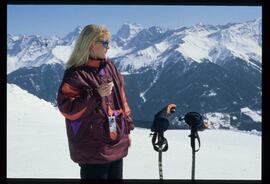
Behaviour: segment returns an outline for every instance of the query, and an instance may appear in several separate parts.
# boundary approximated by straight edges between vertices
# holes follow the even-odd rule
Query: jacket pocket
[[[73,135],[76,136],[77,133],[81,125],[82,122],[79,118],[78,120],[70,121],[70,123]]]
[[[93,114],[92,116],[88,117],[89,123],[89,139],[98,140],[102,140],[106,139],[104,132],[106,131],[106,126],[105,126],[107,122],[106,115],[104,115],[100,109],[97,109]]]
[[[125,127],[124,120],[121,116],[117,116],[119,117],[116,117],[116,130],[117,136],[115,140],[113,140],[110,136],[110,135],[109,125],[108,120],[105,125],[104,131],[103,131],[106,143],[113,144],[115,144],[121,140],[125,134]]]
[[[87,133],[87,121],[86,123],[84,119],[76,119],[78,120],[69,121],[65,122],[67,123],[68,138],[71,140],[69,141],[75,142],[80,141],[84,138]]]

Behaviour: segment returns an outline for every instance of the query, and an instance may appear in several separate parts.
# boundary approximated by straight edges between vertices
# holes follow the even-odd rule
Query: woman
[[[76,43],[73,51],[67,63],[63,79],[58,92],[57,103],[59,109],[65,118],[66,122],[66,128],[68,139],[71,159],[79,165],[81,169],[80,174],[82,179],[122,179],[123,159],[128,153],[128,148],[130,145],[129,132],[134,129],[134,124],[130,115],[131,111],[127,102],[124,90],[124,83],[122,75],[118,72],[116,67],[110,60],[105,57],[109,47],[110,34],[104,26],[94,25],[88,25],[82,30]]]

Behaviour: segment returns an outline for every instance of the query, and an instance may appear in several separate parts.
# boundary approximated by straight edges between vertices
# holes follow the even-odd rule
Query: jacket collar
[[[99,68],[101,63],[101,62],[105,61],[100,59],[95,59],[89,58],[88,62],[87,63],[88,66],[95,68]]]
[[[97,70],[97,72],[102,75],[104,75],[103,72],[104,74],[104,70],[103,70],[106,66],[108,64],[106,60],[107,59],[97,59],[89,58],[88,63],[87,61],[86,65],[92,68],[98,69]]]

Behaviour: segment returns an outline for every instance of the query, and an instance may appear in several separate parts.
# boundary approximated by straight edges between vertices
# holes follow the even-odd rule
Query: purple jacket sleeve
[[[83,81],[79,73],[80,72],[72,71],[66,71],[62,82],[58,91],[57,101],[57,105],[59,110],[65,118],[70,120],[74,120],[78,119],[90,111],[94,110],[100,103],[100,96],[95,89],[92,88]]]

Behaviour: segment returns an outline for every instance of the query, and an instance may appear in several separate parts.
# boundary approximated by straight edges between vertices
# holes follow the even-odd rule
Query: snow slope
[[[51,104],[32,95],[15,85],[8,84],[7,87],[7,177],[14,178],[18,177],[21,178],[41,178],[76,177],[76,174],[70,176],[65,174],[68,169],[68,173],[77,173],[76,165],[69,161],[67,138],[65,132],[64,120],[60,114]],[[62,168],[68,168],[66,170]]]
[[[64,119],[60,114],[56,108],[49,103],[34,96],[21,89],[15,85],[7,84],[7,178],[79,178],[79,166],[70,159],[65,128]],[[218,130],[207,130],[200,133],[202,145],[200,151],[196,153],[196,179],[222,179],[261,180],[261,136],[253,135],[234,131]],[[124,179],[158,179],[158,153],[153,150],[150,137],[149,136],[150,130],[146,129],[137,128],[131,133],[132,143],[128,155],[124,160]],[[191,150],[188,130],[169,130],[164,132],[169,144],[169,148],[167,152],[163,153],[163,167],[164,179],[190,179],[191,167]]]
[[[247,115],[253,119],[253,120],[257,122],[261,122],[262,121],[261,112],[252,111],[249,107],[244,107],[246,108],[241,108],[241,112]]]

